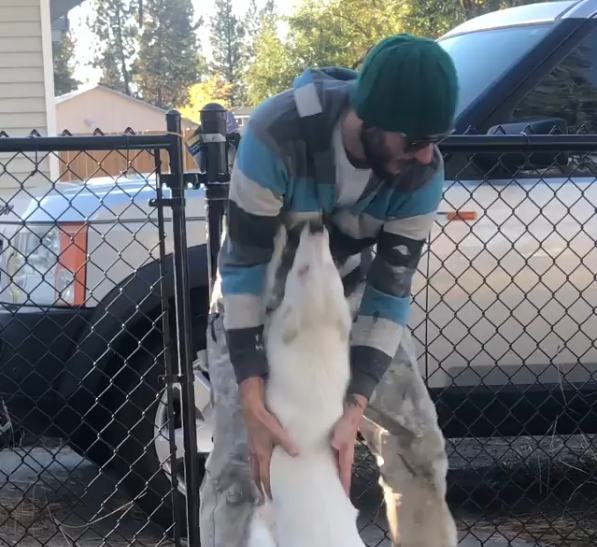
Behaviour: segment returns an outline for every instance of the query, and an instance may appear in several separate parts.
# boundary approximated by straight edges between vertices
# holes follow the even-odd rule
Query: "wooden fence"
[[[152,152],[147,150],[108,150],[104,151],[64,151],[59,154],[59,180],[66,182],[83,181],[99,177],[119,177],[126,173],[130,175],[135,173],[146,174],[155,172],[155,160]],[[196,162],[185,147],[184,162],[185,171],[197,169]],[[167,151],[162,150],[160,154],[163,166],[162,171],[166,172],[169,168]],[[193,130],[185,130],[185,142]]]

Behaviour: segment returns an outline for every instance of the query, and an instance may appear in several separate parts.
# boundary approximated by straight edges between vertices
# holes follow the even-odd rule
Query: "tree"
[[[91,27],[100,44],[93,65],[104,70],[99,82],[129,95],[132,93],[131,86],[133,79],[133,61],[137,49],[138,27],[136,18],[138,6],[138,0],[94,0],[93,9],[96,16]]]
[[[460,23],[486,13],[501,9],[535,2],[535,0],[452,0],[447,2],[443,0],[411,0],[408,24],[409,31],[432,37],[437,37]]]
[[[247,70],[245,77],[247,89],[247,100],[248,104],[254,105],[288,87],[291,83],[296,74],[291,57],[288,53],[288,49],[277,34],[277,18],[273,18],[263,24],[255,40],[254,58]]]
[[[330,0],[323,2],[316,0],[303,0],[286,22],[288,26],[288,39],[283,43],[278,36],[276,25],[266,27],[259,33],[255,46],[255,56],[247,72],[246,78],[250,101],[254,104],[290,85],[292,78],[308,67],[337,65],[356,68],[365,56],[370,47],[386,36],[401,32],[406,32],[435,38],[461,22],[483,13],[504,7],[532,2],[534,0]]]
[[[199,77],[200,62],[199,47],[195,32],[200,23],[193,25],[193,8],[190,0],[146,0],[143,13],[144,23],[140,43],[138,60],[135,64],[136,76],[135,81],[143,99],[163,108],[186,104],[189,98],[189,88]]]
[[[77,88],[80,83],[73,77],[74,63],[75,59],[74,54],[74,44],[70,32],[64,34],[59,42],[54,42],[53,55],[54,85],[54,92],[56,96],[67,93]]]
[[[187,103],[179,109],[181,114],[185,117],[194,121],[199,122],[199,111],[208,103],[213,102],[217,102],[226,108],[233,106],[231,101],[232,91],[232,85],[225,81],[220,77],[216,75],[212,76],[201,82],[194,84],[189,90],[189,99]]]
[[[283,43],[278,34],[279,20],[274,19],[263,25],[255,44],[255,57],[247,72],[247,80],[250,102],[254,104],[289,86],[294,78],[307,67],[338,65],[352,67],[362,58],[372,44],[382,37],[392,33],[402,25],[401,20],[407,13],[407,3],[399,0],[333,0],[323,3],[313,0],[306,0],[301,3],[296,12],[286,20],[289,38]]]
[[[232,85],[232,100],[238,104],[242,103],[244,98],[243,78],[246,60],[246,51],[244,22],[233,11],[233,0],[216,0],[216,15],[211,18],[210,39],[212,50],[213,60],[210,67],[213,74],[217,75],[227,82]]]
[[[251,0],[244,18],[244,25],[246,37],[246,58],[250,63],[254,58],[257,39],[261,32],[263,27],[271,23],[275,15],[275,5],[273,0],[267,0],[262,8],[258,8],[256,0]]]

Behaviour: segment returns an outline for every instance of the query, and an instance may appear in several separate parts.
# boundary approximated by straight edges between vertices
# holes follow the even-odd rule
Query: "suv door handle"
[[[477,220],[478,216],[477,212],[473,210],[454,210],[450,211],[439,211],[438,215],[443,217],[449,222],[458,221],[467,222],[471,222]]]

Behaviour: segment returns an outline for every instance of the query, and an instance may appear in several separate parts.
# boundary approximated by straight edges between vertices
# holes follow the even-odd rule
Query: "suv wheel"
[[[175,384],[173,388],[173,400],[174,420],[168,420],[168,394],[166,389],[163,390],[162,395],[154,413],[154,430],[153,435],[154,451],[162,471],[172,482],[172,472],[170,442],[171,429],[168,421],[172,421],[174,439],[177,457],[175,465],[177,488],[180,493],[186,496],[186,482],[184,476],[184,454],[183,431],[181,410],[182,406],[180,384]],[[213,410],[210,400],[210,388],[208,380],[200,372],[195,374],[194,391],[196,414],[196,420],[197,452],[203,461],[211,450],[213,446],[212,434],[213,430]]]

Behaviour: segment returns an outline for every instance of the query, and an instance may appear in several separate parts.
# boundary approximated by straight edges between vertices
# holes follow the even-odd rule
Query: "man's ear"
[[[289,344],[295,339],[299,332],[300,328],[300,317],[295,307],[287,304],[281,314],[280,320],[282,323],[282,339],[284,343]]]

